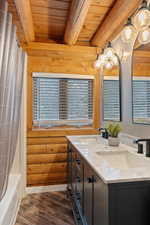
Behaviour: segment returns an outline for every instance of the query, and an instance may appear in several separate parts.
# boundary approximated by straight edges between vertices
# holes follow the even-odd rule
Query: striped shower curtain
[[[7,10],[8,6],[5,0],[0,0],[0,201],[5,194],[7,188],[8,180],[10,172],[13,162],[16,149],[20,117],[21,99],[23,83],[24,55],[22,49],[18,47],[16,35],[16,27],[12,23],[12,18],[11,14],[9,14]]]

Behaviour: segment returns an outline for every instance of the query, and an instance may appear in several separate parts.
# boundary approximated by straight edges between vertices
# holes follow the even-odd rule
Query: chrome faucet
[[[140,146],[141,146],[139,142],[146,142],[146,157],[150,157],[150,139],[137,139],[133,141],[135,142],[133,143],[137,143],[138,145],[138,151],[140,154],[139,150]]]
[[[103,138],[108,139],[109,135],[107,129],[105,128],[98,128],[99,131],[101,131],[102,135]]]

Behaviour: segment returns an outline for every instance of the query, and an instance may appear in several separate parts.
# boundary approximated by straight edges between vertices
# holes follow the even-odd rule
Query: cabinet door
[[[83,173],[83,163],[80,157],[78,155],[76,162],[77,175],[76,178],[76,195],[77,199],[79,202],[80,207],[82,212],[83,212],[83,204],[84,206],[83,197],[83,192],[84,182],[83,178],[84,180],[83,176],[84,178]]]
[[[93,197],[92,199],[93,193],[93,186],[92,171],[88,165],[86,163],[84,166],[84,213],[83,211],[85,219],[87,223],[87,225],[91,225],[93,224],[92,211]]]
[[[72,187],[72,151],[71,144],[68,143],[68,149],[67,164],[67,174],[68,188],[71,189]]]
[[[74,195],[76,192],[77,179],[75,178],[77,178],[77,174],[76,161],[76,151],[73,147],[72,150],[72,188]]]
[[[108,188],[106,184],[96,175],[94,175],[94,184],[93,201],[93,224],[96,225],[107,225],[109,224],[108,221]]]

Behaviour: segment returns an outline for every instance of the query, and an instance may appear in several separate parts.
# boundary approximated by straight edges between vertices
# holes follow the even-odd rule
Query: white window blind
[[[133,80],[133,118],[134,122],[141,123],[145,123],[150,124],[150,80]]]
[[[104,80],[103,83],[103,91],[104,111],[104,120],[120,121],[120,93],[119,80],[112,80],[108,79],[110,80]]]
[[[81,79],[59,78],[37,77],[33,77],[33,124],[35,125],[47,127],[51,126],[70,125],[80,126],[85,125],[91,125],[93,116],[93,79]]]

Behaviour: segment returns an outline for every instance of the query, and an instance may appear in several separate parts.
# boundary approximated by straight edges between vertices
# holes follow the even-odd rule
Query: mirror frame
[[[133,97],[133,74],[134,68],[133,70],[134,60],[134,48],[133,50],[132,57],[131,64],[132,62],[131,67],[132,65],[131,72],[131,90],[132,94],[131,101],[132,107],[131,105],[132,109],[132,124],[135,125],[143,125],[150,126],[150,124],[146,123],[142,123],[136,122],[134,120],[134,112]]]
[[[121,65],[121,61],[117,54],[116,55],[118,59],[119,73],[119,77],[118,75],[119,79],[119,103],[120,109],[119,111],[120,115],[119,120],[108,120],[104,119],[104,93],[103,95],[104,91],[104,84],[102,87],[102,107],[103,105],[102,109],[103,121],[106,122],[110,121],[118,123],[116,122],[122,122],[122,72]],[[102,81],[104,82],[104,68],[103,71],[103,77]]]

